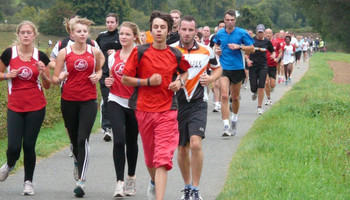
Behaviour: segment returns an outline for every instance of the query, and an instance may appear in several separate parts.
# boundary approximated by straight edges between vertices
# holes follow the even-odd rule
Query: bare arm
[[[65,56],[65,48],[59,52],[59,53],[57,57],[54,69],[54,72],[52,76],[52,82],[54,85],[58,85],[67,77],[68,73],[69,72],[62,72],[64,66]]]

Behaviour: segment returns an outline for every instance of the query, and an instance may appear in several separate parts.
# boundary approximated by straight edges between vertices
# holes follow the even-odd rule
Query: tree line
[[[5,19],[10,23],[18,23],[25,19],[35,22],[39,27],[40,32],[44,34],[65,35],[65,31],[62,25],[63,18],[77,14],[81,16],[86,17],[94,21],[96,25],[104,25],[106,15],[111,12],[117,13],[120,18],[120,22],[127,20],[137,23],[142,30],[149,30],[149,15],[154,10],[158,10],[168,12],[173,9],[178,9],[185,15],[192,15],[197,19],[199,27],[207,25],[211,27],[216,26],[218,21],[223,19],[223,13],[229,8],[237,10],[240,15],[237,19],[237,25],[244,28],[254,30],[257,24],[262,23],[276,31],[282,29],[294,29],[303,28],[311,26],[324,37],[323,38],[331,42],[341,42],[344,48],[350,47],[350,38],[346,37],[350,21],[349,16],[350,0],[232,0],[124,0],[102,0],[98,1],[92,0],[0,0],[0,21],[3,23]]]

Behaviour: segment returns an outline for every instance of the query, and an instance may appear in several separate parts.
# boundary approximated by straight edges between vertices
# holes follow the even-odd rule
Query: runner
[[[210,27],[208,26],[204,26],[203,29],[203,36],[201,41],[201,45],[202,44],[209,46],[210,42]]]
[[[179,111],[178,118],[179,124],[180,138],[177,157],[179,166],[185,185],[184,194],[181,199],[186,200],[202,200],[199,190],[199,183],[202,171],[203,161],[202,140],[205,136],[205,131],[207,119],[207,103],[208,99],[207,90],[207,86],[212,83],[221,76],[222,70],[212,49],[194,41],[194,39],[196,32],[196,20],[191,16],[186,16],[181,19],[179,28],[180,40],[179,42],[173,45],[180,50],[191,65],[191,67],[188,71],[190,75],[185,87],[177,93],[179,104]],[[206,73],[207,66],[211,68],[212,72],[210,76]],[[191,149],[191,157],[189,154]]]
[[[295,64],[297,67],[298,69],[300,65],[300,61],[302,52],[302,48],[303,40],[301,40],[302,36],[297,36],[297,42],[298,46],[296,46],[295,59]]]
[[[14,168],[17,161],[20,157],[21,150],[23,147],[24,159],[24,189],[21,195],[34,195],[33,183],[33,177],[36,161],[35,145],[45,114],[47,103],[43,91],[42,86],[46,89],[50,89],[50,72],[47,66],[50,61],[46,55],[34,47],[34,40],[39,35],[36,27],[31,21],[23,21],[16,28],[17,42],[14,46],[8,48],[2,53],[0,61],[0,80],[7,80],[8,84],[7,136],[8,146],[6,153],[7,161],[0,169],[0,183],[6,180],[11,170]],[[39,83],[41,78],[42,85]]]
[[[135,113],[143,145],[145,161],[147,167],[151,178],[147,194],[149,199],[155,199],[159,200],[164,198],[168,171],[173,167],[172,158],[179,141],[179,137],[177,117],[177,107],[176,98],[173,93],[178,91],[184,84],[188,76],[187,69],[191,66],[184,58],[179,50],[166,45],[166,38],[172,27],[173,22],[172,18],[169,14],[153,11],[150,20],[151,32],[154,38],[154,43],[139,46],[133,49],[126,63],[122,80],[122,83],[128,86],[138,87],[134,95],[129,103],[130,107],[135,109]],[[178,71],[180,74],[177,80],[173,79],[177,74]]]
[[[282,60],[283,54],[282,56],[278,62],[277,68],[278,80],[279,85],[280,83],[284,83],[285,79],[284,78],[284,68]],[[284,30],[280,30],[280,31],[277,36],[276,40],[279,44],[280,48],[281,47],[285,44],[285,38],[286,34],[285,34]]]
[[[285,38],[285,43],[281,48],[280,53],[283,53],[283,61],[285,76],[285,84],[291,83],[291,77],[290,77],[293,67],[294,58],[295,52],[295,46],[291,44],[291,37],[287,35]]]
[[[179,24],[182,14],[182,13],[178,10],[175,9],[170,11],[170,14],[172,18],[174,23],[173,24],[172,29],[168,36],[168,38],[166,42],[167,45],[170,45],[178,41],[179,41],[180,37],[178,33],[178,30]]]
[[[249,67],[250,87],[253,93],[252,98],[253,102],[257,97],[258,99],[257,112],[258,116],[263,114],[262,103],[264,96],[265,84],[268,71],[266,52],[268,50],[271,54],[270,58],[275,59],[274,48],[270,40],[264,37],[265,30],[265,26],[263,24],[259,24],[256,29],[256,36],[253,38],[255,42],[254,41],[255,52],[250,54],[249,53],[249,58],[247,61],[247,66]]]
[[[105,79],[105,84],[110,90],[108,101],[108,110],[113,132],[113,157],[117,180],[116,189],[114,193],[114,197],[132,196],[136,194],[136,177],[135,173],[138,154],[138,146],[137,142],[138,136],[138,127],[134,111],[128,107],[128,100],[131,96],[135,88],[122,85],[121,80],[123,73],[124,66],[134,46],[134,42],[137,44],[141,44],[138,27],[135,23],[129,22],[123,22],[120,28],[120,33],[119,38],[122,49],[111,54],[108,59],[109,70],[110,76]],[[127,158],[128,168],[128,175],[126,183],[125,185],[124,181],[125,156]]]
[[[74,191],[76,197],[83,197],[85,194],[85,186],[86,176],[89,159],[89,138],[93,124],[95,120],[97,111],[97,97],[96,84],[102,76],[100,57],[104,55],[100,50],[86,43],[89,32],[89,27],[93,22],[84,18],[77,17],[70,23],[71,35],[75,42],[73,45],[68,46],[60,51],[58,55],[54,73],[52,77],[53,84],[59,85],[63,80],[61,100],[61,109],[66,128],[67,128],[71,143],[71,147],[74,155],[74,177],[77,182]],[[65,65],[67,71],[61,71]]]
[[[266,78],[265,87],[265,91],[267,98],[267,102],[266,100],[265,105],[272,105],[271,97],[271,93],[273,92],[276,85],[276,77],[277,67],[278,63],[277,63],[281,56],[281,54],[278,54],[280,47],[278,41],[277,43],[275,39],[272,39],[273,35],[273,34],[272,30],[268,28],[268,29],[265,30],[265,37],[270,40],[273,46],[275,51],[274,51],[276,55],[274,56],[277,58],[271,58],[271,54],[270,51],[266,51],[266,55],[268,68],[268,73]]]
[[[244,55],[242,55],[241,50],[251,54],[255,51],[253,45],[254,41],[244,29],[235,26],[236,20],[236,14],[234,10],[227,10],[224,14],[225,29],[220,29],[214,39],[216,52],[220,57],[220,62],[223,69],[222,77],[220,79],[221,100],[222,102],[221,107],[223,123],[224,123],[224,130],[222,136],[234,136],[237,132],[237,128],[239,105],[239,95],[242,83],[245,77],[243,59]],[[230,124],[229,117],[230,113],[229,104],[229,89],[232,100],[232,109],[233,113],[231,119],[231,127]]]
[[[106,25],[108,30],[100,33],[96,40],[97,43],[100,47],[102,51],[105,58],[106,58],[117,50],[122,48],[119,41],[119,37],[118,22],[119,22],[118,17],[115,13],[110,13],[105,17]],[[108,98],[109,94],[109,88],[105,84],[105,78],[109,77],[109,71],[108,62],[104,62],[102,69],[102,76],[99,82],[100,84],[100,88],[102,97],[101,102],[101,126],[103,135],[103,139],[107,142],[111,140],[112,138],[111,128],[111,124],[107,107]]]
[[[307,59],[308,55],[309,46],[309,42],[308,42],[306,37],[305,37],[302,42],[301,46],[303,54],[303,63],[305,63]]]

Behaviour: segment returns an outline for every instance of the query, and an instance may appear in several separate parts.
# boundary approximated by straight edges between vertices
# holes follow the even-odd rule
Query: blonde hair
[[[121,27],[127,27],[131,29],[133,33],[136,37],[135,43],[139,45],[142,44],[140,37],[140,33],[139,28],[137,25],[137,24],[134,23],[129,21],[127,21],[123,22],[120,26]]]
[[[89,31],[90,25],[94,24],[94,22],[90,20],[89,20],[86,18],[82,18],[79,16],[77,16],[75,17],[70,20],[69,21],[68,26],[69,24],[69,29],[70,31],[74,31],[74,27],[77,23],[78,24],[86,25]]]
[[[16,28],[16,32],[15,34],[17,38],[16,39],[16,40],[13,45],[17,45],[20,44],[19,37],[19,33],[22,27],[22,26],[27,25],[28,25],[32,28],[35,38],[39,35],[39,34],[38,30],[36,26],[33,22],[26,20],[24,21],[22,21]]]
[[[182,14],[181,11],[177,10],[178,9],[174,9],[170,11],[170,14],[175,13],[179,14],[181,19]]]
[[[71,32],[70,25],[70,21],[75,18],[80,16],[73,16],[69,18],[64,18],[63,23],[64,26],[67,33],[70,34]]]

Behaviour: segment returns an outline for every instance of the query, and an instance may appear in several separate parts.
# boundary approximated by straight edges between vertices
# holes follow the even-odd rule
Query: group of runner
[[[272,30],[259,23],[256,29],[256,36],[252,38],[246,29],[236,27],[236,12],[228,9],[224,14],[224,19],[218,23],[217,32],[211,36],[209,26],[202,27],[202,35],[198,35],[196,19],[191,16],[183,16],[179,10],[172,10],[170,14],[157,11],[153,11],[150,18],[150,31],[141,31],[134,22],[124,22],[119,26],[118,16],[113,13],[106,15],[107,31],[100,33],[95,41],[88,38],[91,21],[77,16],[64,20],[69,36],[56,44],[49,58],[45,54],[34,47],[34,41],[38,33],[36,27],[32,22],[26,21],[19,24],[16,31],[18,42],[2,53],[0,63],[0,80],[8,80],[8,138],[7,161],[0,169],[0,182],[5,181],[18,159],[22,148],[24,152],[24,166],[25,174],[23,195],[34,195],[32,180],[35,166],[35,145],[45,114],[46,102],[42,87],[49,90],[50,84],[61,85],[61,111],[70,140],[73,157],[73,177],[77,181],[74,187],[74,195],[82,198],[85,194],[86,177],[89,158],[89,138],[97,111],[97,96],[96,85],[99,81],[102,96],[101,109],[103,137],[105,141],[113,140],[113,157],[116,174],[116,187],[113,197],[133,196],[136,192],[136,168],[138,153],[137,139],[140,132],[144,153],[145,161],[150,177],[147,195],[148,199],[164,199],[167,180],[167,173],[173,166],[174,151],[178,149],[177,159],[184,183],[183,199],[201,200],[199,185],[203,163],[202,141],[205,137],[207,118],[209,86],[211,85],[214,93],[214,111],[221,111],[224,128],[222,136],[235,136],[237,132],[241,88],[243,81],[247,82],[246,75],[248,71],[253,101],[258,97],[257,114],[264,113],[261,107],[265,89],[268,100],[265,105],[272,105],[270,94],[276,84],[276,74],[282,59],[286,81],[290,81],[295,50],[291,37],[282,35],[277,39],[273,39]],[[127,177],[125,182],[124,174],[126,162],[128,163]],[[51,77],[49,67],[55,69]],[[232,104],[228,105],[231,97]]]

